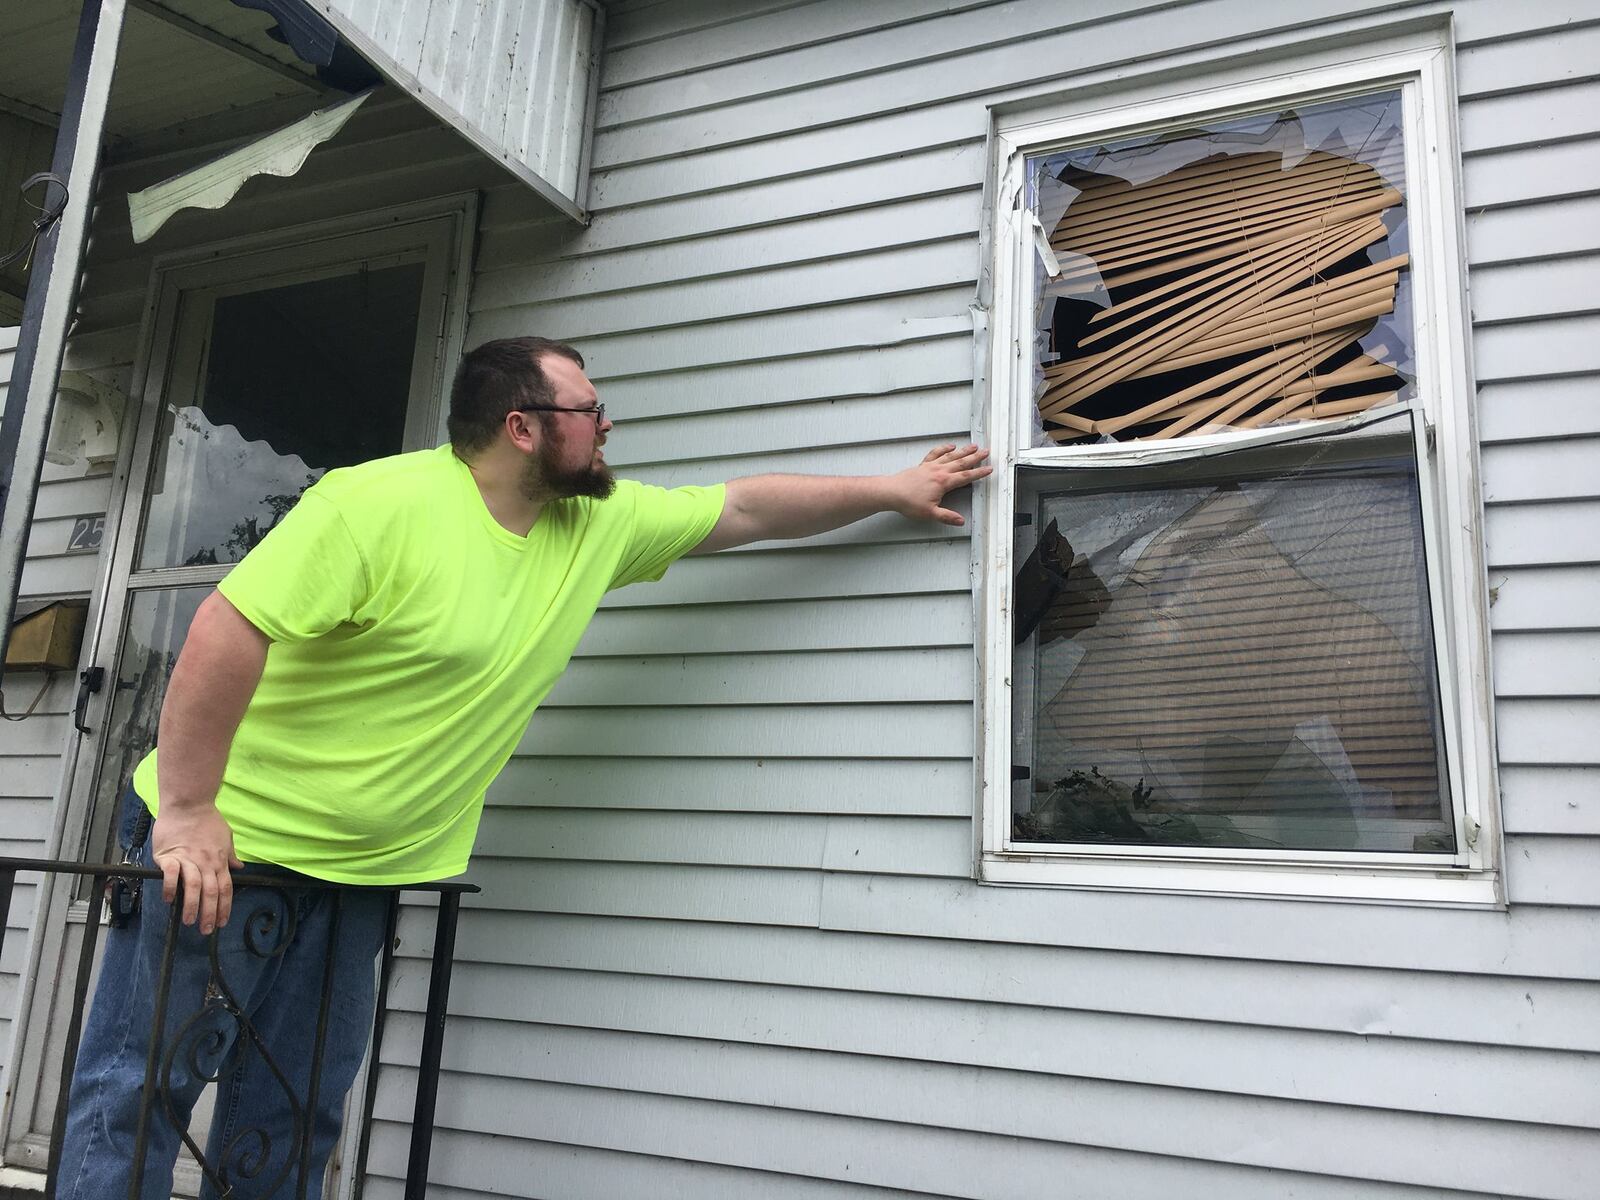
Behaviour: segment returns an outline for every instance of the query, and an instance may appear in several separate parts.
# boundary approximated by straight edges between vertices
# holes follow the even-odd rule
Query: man
[[[157,818],[133,860],[161,867],[126,928],[110,931],[93,1011],[79,1057],[59,1175],[63,1200],[122,1194],[131,1163],[165,928],[164,909],[182,888],[182,930],[171,991],[161,1083],[184,1122],[206,1080],[224,1075],[207,1150],[209,1194],[260,1195],[294,1166],[294,1124],[285,1089],[306,1095],[324,964],[331,964],[335,993],[317,1089],[310,1195],[317,1196],[346,1093],[364,1055],[386,898],[353,891],[336,907],[326,892],[291,888],[294,874],[355,885],[400,885],[444,878],[466,870],[486,788],[505,764],[608,589],[659,577],[675,559],[767,539],[808,537],[887,510],[959,526],[963,518],[942,505],[945,494],[990,473],[978,447],[939,446],[914,468],[884,477],[755,476],[712,488],[660,489],[614,479],[602,453],[611,426],[576,349],[541,338],[491,341],[465,356],[452,391],[448,446],[329,472],[198,608],[167,690],[155,751],[135,771],[133,818],[146,806]],[[159,1111],[153,1119],[145,1196],[166,1197],[179,1133]],[[229,871],[248,863],[252,872],[284,872],[286,887],[252,898],[249,920],[230,924],[234,901]],[[223,999],[246,1013],[284,1078],[250,1051]],[[176,1023],[200,1007],[209,983],[217,1000],[211,1017],[183,1030]],[[213,930],[227,997],[216,997],[206,938]]]

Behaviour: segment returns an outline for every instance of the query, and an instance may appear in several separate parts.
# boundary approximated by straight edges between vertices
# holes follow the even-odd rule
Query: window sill
[[[1495,871],[1459,871],[1293,865],[1275,866],[1254,862],[1160,861],[990,853],[980,859],[978,880],[981,884],[1261,898],[1441,906],[1499,909],[1505,907],[1498,875]]]

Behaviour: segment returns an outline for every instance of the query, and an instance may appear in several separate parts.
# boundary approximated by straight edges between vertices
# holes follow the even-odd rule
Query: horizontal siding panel
[[[1485,535],[1487,558],[1491,568],[1531,565],[1549,565],[1600,562],[1600,500],[1574,500],[1488,507]]]
[[[797,358],[815,352],[911,343],[959,332],[970,338],[971,317],[968,311],[972,288],[940,288],[904,296],[839,304],[810,310],[716,321],[696,326],[586,339],[582,350],[600,381],[624,373],[633,375],[776,357]],[[475,338],[519,336],[526,326],[522,315],[514,309],[479,313],[472,327]]]
[[[1591,630],[1595,624],[1595,614],[1600,611],[1600,566],[1557,566],[1492,570],[1489,576],[1491,605],[1490,620],[1494,633],[1524,630]]]
[[[35,517],[28,530],[26,553],[29,557],[47,557],[66,555],[76,518],[71,516],[47,517],[40,515],[36,510]]]
[[[970,817],[975,800],[972,764],[927,760],[777,759],[695,759],[679,757],[623,760],[591,757],[537,758],[513,758],[489,790],[489,806],[534,805],[555,808],[593,807],[690,811],[805,812]]]
[[[91,593],[99,576],[99,555],[80,554],[64,555],[31,557],[24,564],[19,583],[19,595],[23,597],[44,596],[85,596]]]
[[[1600,837],[1600,768],[1575,767],[1505,766],[1499,771],[1503,825],[1511,833],[1584,835]]]
[[[624,42],[619,49],[609,45],[602,76],[602,90],[609,92],[652,79],[697,73],[730,62],[739,62],[872,31],[991,4],[994,0],[874,0],[873,4],[820,7],[814,4],[790,5],[770,14],[746,15],[752,5],[739,5],[740,20],[709,29],[674,30],[645,48],[626,43],[633,22],[622,16]]]
[[[98,474],[75,479],[68,479],[42,483],[38,493],[35,511],[35,520],[104,514],[109,504],[111,483],[110,474]]]
[[[732,920],[765,926],[818,927],[824,875],[810,870],[691,867],[654,864],[617,864],[544,862],[536,872],[511,862],[485,860],[474,865],[469,878],[484,889],[472,906],[533,913],[572,913],[661,918],[671,920]]]
[[[608,438],[606,460],[619,471],[653,463],[671,463],[791,450],[812,452],[819,448],[942,433],[971,426],[972,386],[959,384],[942,388],[778,406],[759,405],[638,422],[621,421]]]
[[[498,288],[491,280],[474,300],[475,309],[505,309],[552,338],[589,345],[601,337],[623,333],[642,341],[643,331],[816,308],[884,295],[899,295],[974,283],[977,276],[977,240],[964,238],[714,278],[635,289],[586,298],[570,296],[536,304],[519,302],[515,278],[500,275]]]
[[[828,213],[808,219],[666,243],[559,257],[571,242],[521,235],[516,230],[485,233],[479,259],[496,266],[478,275],[473,301],[484,308],[483,295],[511,289],[519,302],[531,303],[734,273],[749,273],[781,266],[977,234],[980,193],[975,189],[887,203],[868,209]]]
[[[1504,208],[1469,208],[1466,214],[1466,232],[1468,261],[1475,266],[1499,262],[1530,260],[1600,250],[1600,196],[1585,196]]]
[[[971,873],[971,818],[868,817],[803,814],[686,813],[501,807],[486,811],[478,843],[479,854],[510,861],[538,860],[664,863],[963,876]]]
[[[728,1011],[747,994],[678,996],[617,981],[591,1019],[581,1010],[586,996],[540,979],[523,984],[557,1025],[617,1020],[644,1025],[704,1028],[716,1018],[742,1036],[700,1043],[691,1055],[671,1038],[610,1035],[584,1030],[539,1032],[507,1047],[504,1068],[524,1067],[537,1083],[568,1082],[638,1095],[667,1095],[778,1108],[797,1120],[800,1113],[822,1113],[938,1130],[1010,1134],[1043,1143],[1072,1144],[1284,1169],[1291,1163],[1314,1172],[1348,1176],[1354,1163],[1364,1177],[1444,1185],[1504,1185],[1535,1186],[1535,1194],[1577,1197],[1600,1163],[1600,1141],[1579,1130],[1546,1129],[1503,1121],[1430,1120],[1420,1114],[1284,1104],[1279,1097],[1209,1094],[1103,1080],[1090,1072],[1122,1043],[1073,1042],[1071,1086],[1037,1069],[953,1069],[943,1064],[907,1062],[896,1052],[865,1061],[788,1046],[793,1033],[804,1037],[834,998],[804,989],[784,990],[760,1008]],[[919,1005],[897,1005],[889,1016],[897,1024],[863,1023],[844,1035],[854,1055],[859,1042],[921,1048],[933,1038],[957,1060],[974,1056],[974,1042],[1007,1062],[1051,1060],[1050,1021],[1031,1022],[1039,1014],[951,1005],[945,1020],[924,1014]],[[1216,1046],[1188,1055],[1215,1071],[1212,1084],[1230,1082],[1241,1073]],[[1527,1138],[1560,1160],[1540,1171],[1517,1159],[1529,1149]],[[1465,1153],[1474,1143],[1501,1167],[1485,1177],[1484,1161]],[[463,995],[459,1012],[478,1015],[475,995]],[[490,1085],[490,1076],[473,1075],[472,1090]],[[471,1047],[471,1025],[454,1044]],[[1374,1058],[1387,1046],[1373,1040]],[[444,1080],[468,1081],[447,1071]]]
[[[974,751],[971,706],[960,704],[783,706],[756,709],[736,707],[690,711],[614,707],[602,713],[555,709],[538,713],[517,753],[556,756],[574,754],[626,757],[680,753],[695,757],[809,757],[970,758]]]
[[[1459,108],[1459,134],[1462,153],[1468,155],[1480,151],[1527,145],[1540,145],[1600,134],[1600,85],[1592,80],[1560,86],[1544,86],[1549,78],[1549,58],[1541,64],[1541,73],[1517,90],[1493,97],[1464,99]],[[1579,40],[1579,34],[1563,34],[1564,52]],[[1600,53],[1600,36],[1591,39],[1596,51]],[[1462,58],[1481,52],[1463,51]]]
[[[670,158],[621,166],[593,176],[596,227],[576,243],[590,251],[617,239],[606,227],[644,215],[650,221],[652,241],[661,237],[662,216],[666,235],[682,236],[686,223],[694,220],[689,200],[709,209],[693,227],[705,232],[724,227],[760,224],[782,218],[798,195],[816,195],[815,214],[861,207],[873,194],[889,200],[957,192],[976,192],[983,182],[987,110],[978,97],[852,120],[841,135],[840,127],[805,129],[752,144],[707,149]],[[748,197],[751,202],[746,216],[730,203]]]
[[[1475,331],[1473,340],[1477,375],[1480,383],[1516,379],[1533,379],[1550,376],[1600,373],[1600,319],[1591,315],[1547,319],[1531,326],[1493,326]]]
[[[506,1045],[505,1074],[532,1081],[766,1106],[985,1133],[1012,1133],[1033,1139],[1192,1158],[1218,1157],[1241,1165],[1307,1169],[1338,1176],[1355,1168],[1365,1177],[1406,1176],[1427,1178],[1427,1162],[1480,1131],[1489,1141],[1506,1141],[1512,1131],[1462,1127],[1437,1129],[1423,1120],[1349,1110],[1317,1111],[1243,1097],[1209,1097],[1205,1120],[1195,1120],[1198,1097],[1165,1089],[1081,1079],[1067,1090],[1046,1077],[996,1070],[964,1071],[940,1065],[860,1059],[822,1052],[717,1041],[688,1047],[676,1039],[576,1029],[543,1028]],[[474,1075],[496,1066],[492,1027],[465,1021],[452,1051],[446,1050],[446,1072]],[[1272,1127],[1279,1136],[1217,1145],[1217,1131]],[[1380,1148],[1379,1133],[1396,1134],[1395,1123],[1405,1127],[1411,1145],[1398,1152]],[[1564,1138],[1581,1164],[1588,1166],[1593,1150],[1571,1135]],[[421,1034],[416,1018],[404,1018],[401,1026],[413,1040]],[[1298,1160],[1288,1158],[1306,1145],[1316,1149]],[[1136,1123],[1125,1118],[1132,1110],[1142,1115]]]
[[[1501,763],[1565,765],[1600,764],[1600,699],[1535,699],[1501,698],[1496,705],[1497,736]]]
[[[730,13],[725,0],[615,0],[606,6],[608,11],[607,50],[620,49],[691,32],[703,32],[727,25],[735,25],[763,13],[799,7],[809,0],[743,0],[736,13]]]
[[[1600,1061],[1594,1055],[1518,1048],[1475,1047],[1400,1039],[1278,1029],[943,999],[854,994],[850,1022],[839,1022],[836,993],[811,987],[771,989],[753,1006],[748,986],[707,981],[459,964],[452,975],[451,1015],[834,1051],[863,1057],[1031,1072],[1065,1079],[1109,1081],[1385,1110],[1386,1120],[1405,1112],[1586,1129],[1600,1122]],[[397,969],[390,988],[393,1005],[420,1014],[425,1005],[429,971],[420,963]],[[1593,1139],[1594,1166],[1600,1167],[1600,1138]]]
[[[581,653],[603,655],[650,654],[668,650],[683,653],[721,653],[895,647],[972,645],[972,601],[968,593],[910,598],[886,597],[780,602],[757,605],[711,605],[654,609],[601,608],[579,645]]]
[[[1202,905],[1191,897],[1081,890],[989,887],[966,880],[829,874],[812,871],[667,865],[545,862],[536,873],[495,860],[473,868],[472,879],[485,890],[470,906],[522,913],[557,913],[730,923],[757,927],[790,926],[974,942],[1069,947],[1178,956],[1566,980],[1600,980],[1600,924],[1585,910],[1522,906],[1508,912],[1375,906],[1336,906],[1331,911],[1370,913],[1372,920],[1329,920],[1329,905],[1209,896]],[[948,945],[950,955],[966,953],[966,947]]]
[[[25,721],[10,722],[3,726],[4,747],[7,754],[23,756],[60,754],[70,729],[65,713],[49,713],[39,712]],[[14,686],[15,692],[30,697],[42,680],[38,673],[19,673]],[[11,697],[14,693],[12,688],[7,688],[7,711],[21,713],[26,707],[26,702],[13,710]],[[31,691],[26,681],[32,681]]]
[[[465,1122],[477,1123],[481,1109],[497,1136],[488,1140],[439,1132],[431,1173],[447,1184],[493,1188],[509,1172],[520,1178],[513,1114],[534,1124],[552,1140],[590,1148],[654,1154],[764,1172],[753,1195],[765,1196],[765,1181],[811,1175],[838,1188],[837,1196],[871,1199],[910,1195],[936,1200],[957,1196],[988,1200],[1057,1195],[1067,1180],[1076,1194],[1120,1200],[1172,1200],[1173,1196],[1263,1200],[1462,1200],[1482,1194],[1394,1186],[1070,1146],[968,1132],[933,1130],[767,1108],[632,1095],[560,1085],[503,1083],[481,1098],[451,1077],[440,1095]],[[374,1150],[404,1158],[403,1130],[385,1123],[374,1136]],[[413,1096],[409,1079],[380,1110],[389,1121],[403,1121]]]
[[[785,1175],[756,1168],[739,1168],[632,1152],[527,1140],[522,1136],[495,1137],[442,1129],[435,1133],[427,1194],[430,1200],[483,1200],[504,1195],[509,1180],[538,1180],[542,1194],[569,1200],[616,1200],[620,1197],[649,1197],[653,1200],[868,1200],[926,1200],[927,1194]],[[408,1125],[381,1121],[375,1125],[369,1169],[393,1172],[398,1178],[369,1177],[363,1192],[364,1200],[404,1200],[405,1190],[400,1178],[408,1161]],[[475,1181],[490,1191],[440,1185],[441,1178]]]
[[[906,650],[817,652],[799,654],[675,656],[575,660],[540,709],[545,712],[554,708],[604,706],[624,701],[631,706],[698,706],[702,705],[935,701],[972,701],[974,689],[972,653],[964,648]]]
[[[1537,835],[1517,835],[1506,838],[1506,874],[1508,898],[1514,904],[1553,905],[1594,908],[1600,907],[1600,837],[1568,837]]]
[[[757,926],[543,914],[535,920],[521,914],[471,910],[458,928],[457,955],[463,961],[627,974],[722,980],[768,988],[776,986],[970,1000],[989,1003],[1222,1022],[1348,1034],[1572,1050],[1600,1050],[1600,989],[1582,982],[1283,963],[1061,947],[972,942],[957,947],[935,939],[792,929],[777,937]],[[404,956],[426,959],[433,943],[431,913],[410,908],[402,914],[399,935]]]
[[[59,749],[41,754],[16,754],[4,743],[0,741],[0,778],[4,778],[3,791],[7,796],[19,798],[39,798],[52,796],[60,780],[62,763]]]
[[[1462,171],[1466,208],[1547,201],[1553,198],[1585,195],[1600,191],[1600,167],[1593,143],[1585,141],[1576,141],[1548,147],[1539,146],[1480,154],[1464,160]]]
[[[1517,696],[1548,697],[1557,696],[1600,697],[1600,632],[1572,633],[1507,633],[1493,638],[1494,686],[1497,695],[1507,697]]]
[[[1045,80],[1058,81],[1091,66],[1099,73],[1168,51],[1258,41],[1273,30],[1262,28],[1263,14],[1224,0],[1205,0],[1176,7],[1166,3],[1142,6],[1136,15],[1102,19],[1110,9],[1097,0],[1092,8],[1077,5],[1069,12],[1046,0],[1014,4],[1003,26],[989,19],[987,27],[1005,37],[1022,30],[1041,31],[1015,40],[964,52],[954,39],[939,48],[937,27],[911,51],[897,54],[891,34],[876,55],[864,55],[854,66],[860,77],[834,79],[833,53],[842,59],[850,53],[850,44],[815,48],[808,69],[813,80],[826,79],[807,88],[803,105],[786,93],[759,96],[722,107],[713,121],[701,110],[641,122],[596,136],[596,167],[659,158],[856,119],[877,112],[898,111],[958,95],[976,96],[1003,93]],[[1308,0],[1294,8],[1293,25],[1303,26],[1365,10],[1362,0]],[[1085,25],[1062,19],[1082,12],[1093,14]],[[978,12],[950,18],[953,23],[985,16]],[[1127,0],[1116,0],[1117,7],[1127,10]],[[915,53],[924,57],[902,66]]]
[[[973,371],[972,332],[957,329],[942,337],[894,345],[823,351],[808,357],[803,371],[795,370],[793,361],[778,355],[762,361],[711,366],[679,374],[602,377],[596,379],[609,406],[614,405],[626,418],[720,412],[730,401],[760,397],[773,407],[802,402],[888,395],[971,382]]]
[[[1600,271],[1600,256],[1573,254],[1558,260],[1479,266],[1471,272],[1471,295],[1473,322],[1477,325],[1588,313],[1600,309],[1600,300],[1592,284]],[[1592,149],[1600,156],[1600,139]]]
[[[1574,24],[1541,35],[1508,39],[1462,48],[1456,56],[1457,88],[1462,97],[1495,95],[1518,91],[1543,84],[1572,83],[1600,76],[1600,26]],[[1595,15],[1591,10],[1586,14],[1592,22]]]
[[[1564,440],[1483,447],[1481,454],[1482,486],[1485,502],[1533,502],[1600,497],[1600,437],[1574,438]],[[1600,416],[1600,402],[1593,405]]]
[[[797,547],[791,544],[688,558],[677,563],[661,582],[618,589],[607,598],[607,608],[693,604],[719,604],[826,597],[865,597],[876,595],[969,590],[969,547],[961,541],[948,538],[880,546]],[[663,644],[662,653],[676,648]]]
[[[779,95],[803,90],[808,97],[851,80],[877,81],[889,73],[944,60],[947,74],[942,87],[930,94],[941,97],[966,81],[949,78],[948,59],[969,61],[996,47],[1013,47],[1078,28],[1091,39],[1099,29],[1164,5],[1145,0],[1081,0],[1068,9],[1047,0],[1016,0],[997,12],[994,8],[957,8],[931,21],[839,36],[746,60],[710,66],[695,73],[693,88],[675,78],[607,89],[600,99],[596,120],[597,135],[611,135],[617,127],[646,123],[676,129],[675,117],[704,110],[773,101]],[[884,101],[882,94],[868,94],[861,107]],[[1015,72],[999,86],[1019,80]]]
[[[1600,923],[1584,909],[1513,907],[1508,912],[1371,906],[1334,908],[1333,913],[1359,914],[1366,919],[1330,920],[1328,906],[1267,900],[1207,897],[1202,907],[1195,898],[1080,890],[989,887],[966,881],[826,876],[823,880],[823,928],[971,940],[1132,950],[1154,953],[1565,979],[1600,980]],[[724,912],[723,920],[743,919]]]
[[[1570,378],[1513,380],[1486,384],[1479,389],[1477,420],[1480,440],[1486,444],[1521,440],[1600,436],[1600,378],[1579,376]]]

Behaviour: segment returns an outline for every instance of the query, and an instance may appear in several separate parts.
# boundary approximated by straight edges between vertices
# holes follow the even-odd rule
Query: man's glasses
[[[537,405],[521,406],[513,411],[528,412],[533,411],[592,415],[597,428],[605,422],[606,407],[602,402],[591,408],[566,408],[550,405]]]

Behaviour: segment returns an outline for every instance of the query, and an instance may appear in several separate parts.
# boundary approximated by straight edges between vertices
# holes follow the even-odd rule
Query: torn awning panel
[[[141,243],[153,236],[172,215],[185,208],[219,209],[229,202],[249,178],[264,174],[287,177],[298,172],[313,149],[335,136],[372,92],[365,92],[324,108],[214,160],[129,195],[130,220],[135,243]]]

